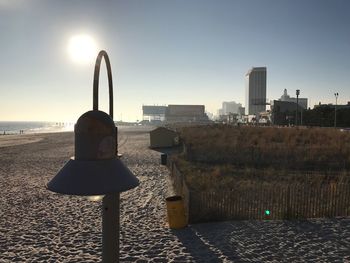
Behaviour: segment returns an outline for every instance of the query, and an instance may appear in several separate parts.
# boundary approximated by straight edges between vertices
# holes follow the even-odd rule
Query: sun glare
[[[68,45],[68,51],[70,56],[73,61],[78,63],[85,64],[92,62],[93,62],[97,54],[97,47],[96,43],[92,37],[88,35],[75,35],[70,38]]]

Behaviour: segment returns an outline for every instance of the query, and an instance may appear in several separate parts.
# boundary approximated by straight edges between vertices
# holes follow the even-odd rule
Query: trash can
[[[161,164],[163,165],[167,165],[167,154],[163,153],[161,155]]]
[[[185,213],[184,204],[181,196],[172,196],[167,198],[166,199],[167,211],[167,215],[169,226],[170,228],[174,229],[178,229],[186,227],[187,225]]]

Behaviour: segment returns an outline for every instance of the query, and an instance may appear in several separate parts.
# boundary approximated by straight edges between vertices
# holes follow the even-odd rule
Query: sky
[[[144,0],[105,1],[77,0],[68,1],[40,0],[0,0],[0,121],[76,121],[81,114],[92,109],[92,86],[94,66],[94,59],[84,64],[75,62],[68,51],[70,38],[83,34],[91,37],[96,43],[96,56],[98,50],[106,50],[111,61],[114,87],[114,120],[133,121],[142,119],[142,105],[193,104],[204,104],[208,112],[216,113],[223,101],[245,102],[245,75],[251,67],[267,66],[267,99],[279,99],[285,88],[293,97],[297,88],[301,90],[300,97],[308,98],[310,107],[319,103],[335,103],[334,93],[339,92],[338,104],[344,104],[350,101],[350,1],[346,0]],[[108,111],[108,89],[105,65],[102,64],[100,78],[100,110]]]

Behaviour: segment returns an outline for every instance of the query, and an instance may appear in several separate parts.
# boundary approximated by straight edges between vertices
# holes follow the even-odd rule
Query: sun
[[[95,57],[97,56],[98,51],[97,46],[95,41],[91,36],[83,34],[79,34],[81,35],[75,35],[70,38],[68,44],[68,52],[70,57],[73,61],[81,64],[85,64],[93,62]]]

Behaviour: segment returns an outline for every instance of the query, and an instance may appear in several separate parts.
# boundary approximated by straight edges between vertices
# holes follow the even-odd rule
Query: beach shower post
[[[118,157],[117,140],[117,128],[113,120],[113,88],[111,67],[108,55],[105,51],[100,51],[97,57],[95,66],[93,86],[93,110],[83,114],[78,120],[74,130],[75,136],[75,157],[70,159],[52,180],[48,183],[47,187],[50,191],[70,195],[89,196],[104,195],[103,199],[102,224],[102,263],[112,263],[119,262],[119,222],[120,192],[126,191],[139,185],[139,181],[123,163]],[[98,110],[98,92],[100,67],[102,58],[104,58],[107,68],[109,91],[109,114]]]

